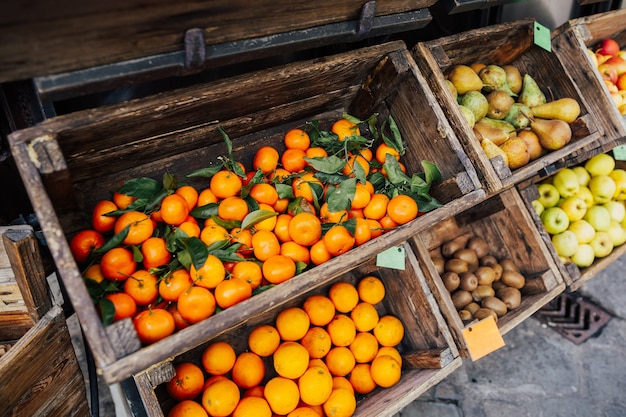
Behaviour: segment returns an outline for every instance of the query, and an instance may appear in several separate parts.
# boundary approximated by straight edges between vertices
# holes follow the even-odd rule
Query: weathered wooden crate
[[[444,243],[460,236],[479,236],[489,243],[489,252],[499,261],[506,259],[512,260],[526,280],[526,284],[522,291],[522,299],[519,307],[508,312],[496,321],[501,334],[507,333],[555,297],[565,289],[565,284],[555,263],[530,216],[524,202],[515,188],[510,188],[497,194],[468,210],[447,219],[430,229],[417,233],[415,237],[409,241],[415,249],[424,273],[454,336],[462,356],[469,356],[462,330],[467,326],[461,319],[453,304],[451,295],[445,287],[440,274],[431,258],[431,251],[438,251]]]
[[[583,148],[584,152],[578,157],[577,161],[584,161],[595,153],[605,152],[622,143],[626,137],[626,116],[621,115],[611,98],[607,88],[587,51],[588,48],[593,50],[602,39],[613,38],[622,46],[626,47],[626,10],[622,9],[570,20],[555,30],[552,35],[553,51],[560,59],[568,75],[577,85],[584,97],[591,112],[600,115],[597,122],[606,137],[606,141],[602,141],[597,149],[590,147]]]
[[[568,75],[562,62],[557,55],[543,49],[534,43],[534,19],[525,19],[518,21],[495,25],[477,29],[416,44],[412,50],[413,56],[454,129],[466,152],[473,162],[483,185],[488,192],[495,193],[533,175],[544,168],[566,157],[577,150],[594,143],[604,140],[603,131],[597,121],[604,116],[586,105],[587,96],[582,94],[577,85]],[[570,143],[559,150],[550,152],[520,168],[511,171],[499,157],[489,160],[468,124],[462,115],[454,98],[446,86],[445,76],[449,68],[458,64],[478,63],[504,65],[510,64],[516,66],[522,74],[529,72],[548,96],[552,95],[554,99],[566,97],[574,98],[580,104],[581,113],[578,119],[571,124],[573,134]]]
[[[30,321],[30,327],[22,334],[21,329],[27,324],[25,319],[17,323],[7,320],[3,311],[0,327],[2,331],[1,344],[7,347],[0,358],[0,416],[28,415],[33,416],[90,416],[87,400],[85,381],[74,350],[63,310],[60,306],[52,303],[51,297],[48,293],[46,279],[38,248],[38,243],[30,226],[3,227],[1,232],[6,254],[14,274],[14,280],[19,286],[24,312]],[[4,331],[9,327],[16,327],[21,331]]]
[[[305,291],[320,279],[329,279],[350,270],[354,264],[398,243],[455,213],[473,205],[485,196],[475,171],[403,42],[394,42],[309,61],[301,62],[109,106],[50,119],[32,128],[13,133],[10,137],[13,153],[56,264],[103,376],[109,383],[118,382],[167,358],[189,350],[251,316],[264,312],[268,305],[283,302]],[[181,178],[192,170],[208,166],[227,151],[217,125],[222,126],[232,139],[234,156],[248,166],[261,143],[283,150],[282,137],[287,130],[316,118],[322,125],[340,117],[343,111],[363,119],[376,112],[385,117],[392,114],[407,143],[406,163],[408,172],[421,172],[421,160],[429,160],[438,165],[442,173],[442,181],[431,188],[431,194],[443,202],[444,206],[293,279],[204,321],[145,348],[140,348],[132,323],[126,321],[104,328],[71,254],[66,237],[87,225],[82,214],[128,179],[143,176],[160,180],[166,171]]]
[[[167,361],[152,369],[134,376],[141,396],[150,416],[164,416],[175,403],[166,393],[164,383],[174,375],[173,366],[182,361],[189,361],[200,365],[201,354],[208,344],[218,340],[228,341],[239,353],[247,350],[247,336],[254,327],[261,324],[273,325],[279,312],[288,307],[301,306],[305,299],[312,294],[327,294],[331,285],[339,281],[349,282],[355,285],[361,279],[367,276],[376,276],[383,281],[386,291],[385,299],[376,306],[380,316],[390,314],[399,318],[405,326],[405,336],[398,348],[403,358],[402,378],[397,384],[387,389],[378,388],[368,395],[357,397],[357,408],[355,416],[392,416],[399,412],[412,401],[458,368],[462,362],[452,336],[420,269],[418,261],[408,244],[404,242],[403,247],[406,253],[404,270],[377,267],[375,257],[359,261],[359,265],[347,273],[332,278],[325,276],[309,287],[309,290],[287,300],[270,305],[263,313],[252,316],[222,334],[208,340],[205,344]],[[270,357],[266,359],[266,378],[263,383],[275,375]]]

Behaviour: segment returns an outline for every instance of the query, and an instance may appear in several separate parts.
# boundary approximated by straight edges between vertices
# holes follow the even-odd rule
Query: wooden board
[[[588,107],[586,103],[587,96],[581,93],[578,86],[566,73],[563,62],[555,55],[534,44],[533,18],[490,26],[425,42],[418,43],[412,50],[413,56],[441,105],[455,132],[475,166],[484,187],[489,193],[495,193],[532,176],[541,170],[566,157],[577,150],[589,145],[595,147],[605,139],[601,127],[596,124],[604,114],[595,112],[593,107]],[[473,132],[462,115],[456,101],[446,86],[445,77],[449,69],[456,64],[469,64],[480,62],[486,64],[505,65],[510,64],[516,66],[522,74],[530,73],[539,86],[549,92],[554,98],[571,97],[578,101],[581,107],[580,117],[572,124],[573,135],[570,143],[559,150],[550,152],[522,167],[512,171],[501,164],[501,159],[488,160]]]
[[[110,383],[118,382],[174,355],[179,355],[251,316],[262,313],[268,305],[283,303],[307,290],[314,283],[347,272],[364,259],[403,241],[449,216],[471,206],[484,197],[476,172],[403,43],[395,42],[313,60],[296,63],[127,102],[50,119],[33,128],[11,134],[12,151],[56,264],[103,376]],[[443,180],[431,188],[431,194],[444,203],[442,207],[270,290],[145,348],[115,349],[132,343],[132,338],[124,337],[121,343],[110,336],[132,334],[135,329],[104,328],[70,252],[67,237],[87,225],[84,215],[98,199],[107,198],[124,180],[144,176],[160,180],[166,171],[180,178],[195,169],[207,166],[227,151],[217,125],[223,127],[232,141],[234,156],[248,166],[260,145],[272,145],[283,151],[282,136],[291,128],[305,126],[306,121],[317,120],[326,127],[345,112],[364,119],[374,113],[393,116],[407,144],[406,167],[408,173],[422,172],[421,160],[433,161],[441,170]],[[189,183],[199,188],[207,187],[206,180],[190,178]]]

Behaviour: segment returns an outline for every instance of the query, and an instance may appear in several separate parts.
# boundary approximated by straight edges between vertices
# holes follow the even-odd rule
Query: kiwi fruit
[[[453,259],[449,259],[445,262],[444,269],[445,271],[449,271],[454,272],[458,274],[461,274],[468,271],[468,265],[466,261],[459,259],[451,258]]]
[[[501,278],[503,270],[503,266],[498,263],[496,263],[490,266],[493,270],[495,274],[494,281],[495,282],[499,281]]]
[[[478,236],[474,236],[467,241],[466,248],[474,250],[474,251],[479,259],[489,254],[489,248],[488,244],[485,240]]]
[[[478,280],[476,276],[471,272],[467,271],[469,272],[462,273],[460,276],[460,283],[459,287],[464,290],[472,292],[471,291],[475,290],[478,285]]]
[[[465,248],[467,240],[467,236],[460,236],[442,244],[441,248],[441,252],[443,256],[448,258],[452,257],[455,252],[461,249]]]
[[[478,266],[479,261],[477,256],[473,249],[464,248],[457,251],[453,254],[453,259],[460,259],[465,261],[468,265],[468,269],[471,271],[475,270]]]
[[[508,288],[509,287],[500,280],[498,281],[494,281],[491,285],[494,290],[497,291],[500,289],[504,288]]]
[[[446,272],[445,271],[441,277],[444,285],[446,289],[450,292],[452,292],[456,290],[459,286],[461,281],[459,276],[457,273],[450,271]]]
[[[485,285],[478,285],[471,293],[472,296],[474,301],[479,302],[484,298],[495,295],[495,291],[491,286]]]
[[[479,285],[490,285],[494,282],[495,278],[495,271],[491,267],[487,266],[479,266],[474,273],[477,278]]]
[[[509,259],[503,259],[500,263],[504,271],[510,270],[509,271],[519,272],[519,270],[513,261]]]
[[[481,306],[492,310],[496,313],[498,317],[501,317],[507,313],[508,309],[506,305],[503,301],[498,298],[494,296],[490,296],[482,299],[481,302]]]
[[[464,309],[468,311],[473,315],[477,309],[478,310],[480,307],[481,306],[477,303],[473,301],[472,302],[465,306]]]
[[[473,314],[465,309],[463,309],[458,311],[460,317],[462,321],[469,321],[473,319]]]
[[[506,306],[509,310],[513,310],[519,307],[521,303],[521,293],[518,289],[511,287],[506,287],[500,289],[496,291],[496,297],[500,299]]]
[[[451,296],[453,304],[456,310],[460,310],[472,302],[473,298],[471,293],[467,291],[461,290],[457,290]]]
[[[524,287],[525,283],[525,277],[518,272],[510,270],[505,269],[502,274],[501,281],[506,285],[513,288],[520,289]]]
[[[444,267],[445,265],[445,259],[441,258],[433,258],[432,261],[435,267],[435,269],[439,275],[443,274],[445,271]]]
[[[479,258],[479,264],[482,266],[493,266],[493,265],[498,263],[497,259],[492,255],[486,255],[484,256]]]
[[[441,246],[439,246],[429,251],[429,255],[431,259],[438,258],[442,258],[443,256],[441,252]]]
[[[498,317],[497,315],[492,309],[484,307],[480,307],[473,315],[474,319],[481,320],[490,316],[493,316],[495,321],[497,322],[498,321]]]

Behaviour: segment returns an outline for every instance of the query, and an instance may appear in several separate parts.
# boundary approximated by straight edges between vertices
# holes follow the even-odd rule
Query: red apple
[[[598,68],[598,70],[602,76],[603,79],[611,82],[615,84],[618,78],[618,75],[617,70],[614,65],[606,64],[601,64]]]
[[[613,56],[602,65],[609,65],[615,68],[618,76],[624,73],[626,73],[626,60],[618,56]]]
[[[596,59],[598,63],[598,66],[602,64],[612,57],[609,55],[604,55],[596,52]]]
[[[600,42],[600,46],[597,50],[600,54],[614,56],[621,50],[620,46],[614,39],[608,38],[604,39]]]

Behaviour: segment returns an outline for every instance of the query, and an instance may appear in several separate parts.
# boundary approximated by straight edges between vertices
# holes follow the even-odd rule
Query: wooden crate
[[[262,314],[251,316],[226,332],[189,351],[134,377],[148,414],[152,416],[163,416],[175,404],[165,391],[165,383],[174,375],[173,366],[182,361],[190,361],[199,365],[203,350],[212,342],[222,340],[232,344],[238,354],[247,350],[247,336],[254,327],[261,324],[274,325],[277,314],[287,307],[300,306],[309,295],[316,294],[327,295],[329,287],[336,282],[343,281],[355,284],[366,276],[377,276],[383,281],[386,291],[385,299],[376,306],[380,317],[388,313],[399,318],[405,326],[405,336],[398,348],[403,357],[402,377],[399,383],[388,389],[378,388],[366,396],[357,397],[358,404],[355,416],[391,416],[397,414],[410,403],[459,367],[462,361],[450,332],[421,271],[418,262],[409,245],[404,243],[406,264],[404,271],[376,266],[376,257],[362,260],[357,267],[346,273],[330,279],[323,278],[310,287],[308,291],[291,298],[288,302],[270,305]],[[263,383],[276,375],[270,358],[266,358],[266,376]]]
[[[596,69],[587,52],[588,48],[594,49],[600,40],[607,38],[614,38],[622,47],[626,47],[626,8],[570,20],[552,32],[552,41],[553,51],[562,63],[567,74],[574,81],[585,98],[589,111],[593,114],[599,115],[596,122],[604,132],[606,140],[583,148],[580,155],[574,155],[576,161],[584,161],[595,154],[608,151],[617,145],[623,143],[626,138],[626,117],[622,116],[610,97],[608,90],[600,74]]]
[[[576,150],[593,143],[603,140],[602,131],[596,122],[603,117],[602,113],[595,113],[593,108],[587,106],[586,98],[565,71],[563,64],[557,56],[534,44],[534,19],[525,19],[519,21],[495,25],[416,44],[412,50],[413,56],[437,98],[469,157],[472,159],[484,187],[490,193],[495,193],[533,175],[544,168],[566,157]],[[555,99],[566,97],[574,98],[581,105],[581,113],[578,119],[571,124],[573,133],[571,142],[559,150],[550,152],[522,167],[511,171],[498,156],[489,161],[473,132],[462,115],[456,101],[446,86],[445,76],[449,68],[458,64],[470,65],[477,62],[500,65],[510,64],[516,66],[522,74],[530,73],[549,98],[551,93]]]
[[[39,253],[38,244],[31,227],[16,226],[2,229],[2,238],[8,259],[14,272],[14,279],[19,285],[23,305],[31,324],[27,331],[14,339],[15,331],[5,332],[5,327],[21,327],[26,324],[9,321],[5,315],[1,315],[0,327],[2,331],[1,345],[10,346],[0,357],[0,416],[34,415],[41,416],[90,416],[87,399],[85,381],[74,350],[63,310],[60,306],[52,304],[50,296],[47,291],[46,279]],[[10,335],[12,339],[5,339],[4,335]]]
[[[526,285],[521,291],[523,295],[521,304],[517,309],[509,311],[496,321],[502,335],[507,333],[559,294],[565,289],[565,284],[551,255],[534,224],[522,199],[515,188],[510,188],[493,196],[469,210],[445,220],[429,230],[420,232],[410,241],[416,252],[425,275],[454,336],[462,356],[469,356],[462,333],[466,325],[461,319],[452,302],[451,295],[445,287],[430,254],[439,249],[446,242],[463,235],[481,237],[488,242],[491,254],[499,261],[510,258],[526,279]]]
[[[307,289],[321,277],[334,277],[351,269],[355,263],[407,239],[416,232],[474,204],[484,197],[476,172],[403,43],[394,42],[309,61],[297,63],[114,105],[58,117],[11,135],[12,151],[58,268],[103,376],[110,383],[118,382],[171,356],[181,354],[253,315],[262,313],[268,305],[283,302]],[[130,320],[104,328],[70,252],[66,237],[87,225],[82,214],[128,179],[143,176],[161,179],[165,170],[181,178],[192,170],[208,166],[218,155],[226,155],[226,149],[217,125],[221,125],[232,139],[234,156],[248,166],[261,143],[283,149],[282,138],[287,130],[316,118],[323,125],[340,117],[343,111],[364,119],[375,112],[384,117],[392,114],[407,143],[406,163],[408,172],[421,172],[421,160],[429,160],[438,165],[442,173],[442,181],[431,189],[431,194],[443,202],[444,206],[293,279],[161,341],[141,349]]]

